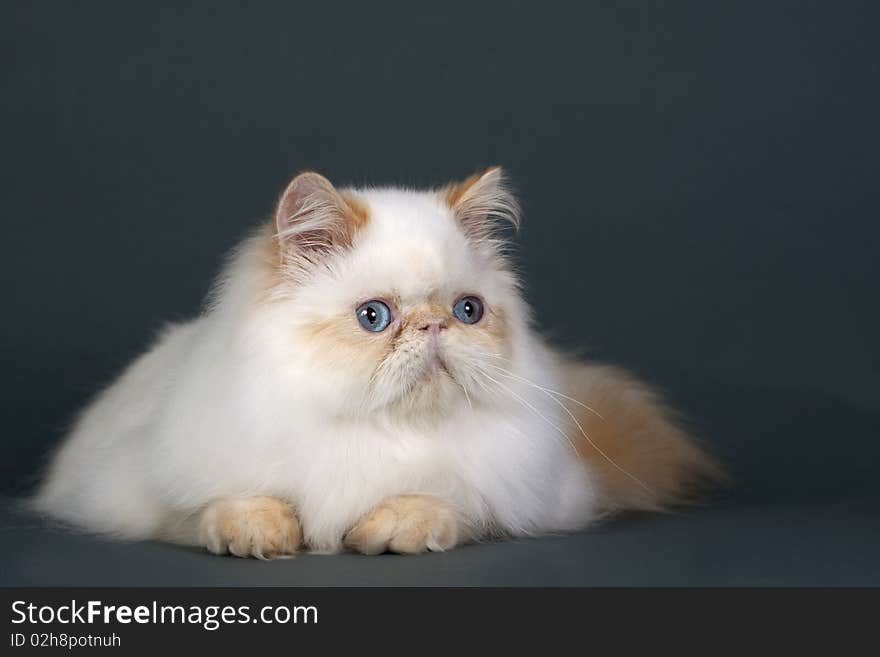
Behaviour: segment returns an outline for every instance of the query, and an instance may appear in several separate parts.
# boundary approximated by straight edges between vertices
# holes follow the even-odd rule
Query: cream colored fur
[[[130,539],[157,538],[207,547],[211,552],[266,557],[308,550],[333,553],[346,547],[363,552],[443,550],[467,540],[579,530],[610,509],[658,507],[678,500],[694,478],[712,468],[644,385],[614,370],[575,363],[549,348],[530,327],[529,312],[503,254],[497,224],[518,222],[518,207],[497,168],[463,182],[440,190],[364,189],[338,191],[318,174],[300,174],[284,192],[271,228],[262,228],[243,242],[224,269],[207,311],[191,322],[171,327],[85,410],[54,456],[33,507],[78,527]],[[359,303],[381,298],[394,309],[394,323],[378,335],[363,330],[354,315]],[[465,293],[484,299],[485,315],[476,325],[463,324],[452,315],[452,304]],[[601,445],[588,437],[592,429],[601,437]]]

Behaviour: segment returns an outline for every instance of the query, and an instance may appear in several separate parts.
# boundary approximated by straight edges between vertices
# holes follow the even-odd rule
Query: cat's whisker
[[[550,391],[528,380],[502,370],[501,374],[517,378],[543,392],[563,410],[572,420],[586,441],[607,461],[615,468],[633,481],[647,492],[653,494],[654,492],[650,487],[637,477],[618,464],[591,439],[584,429],[582,425],[575,416],[561,401],[550,394]],[[568,441],[577,452],[576,448],[568,436],[564,434]],[[561,430],[553,424],[549,424],[559,431]],[[498,369],[504,369],[496,366],[489,365]]]
[[[552,397],[550,398],[559,405],[568,415],[577,427],[584,438],[607,462],[642,488],[647,492],[653,495],[654,491],[645,483],[639,478],[631,473],[621,466],[596,444],[585,431],[579,420],[575,416],[562,402]]]
[[[487,365],[508,376],[528,384],[548,394],[563,398],[577,404],[595,415],[604,421],[605,419],[598,411],[586,404],[578,400],[563,393],[542,386],[524,377],[515,374],[505,369],[487,362]]]
[[[473,410],[473,406],[468,392],[466,387],[463,383],[459,382],[455,376],[451,376],[452,380],[460,387],[464,394],[467,401],[469,407],[472,412]]]
[[[481,371],[481,374],[507,392],[516,399],[539,418],[541,419],[560,434],[570,446],[577,455],[577,449],[574,443],[568,436],[565,431],[560,428],[543,414],[529,402],[509,387],[490,376],[485,371]]]
[[[489,395],[494,395],[496,391],[489,389],[483,380],[476,376],[470,378],[481,387],[481,389]],[[479,369],[474,366],[476,371],[479,373]]]

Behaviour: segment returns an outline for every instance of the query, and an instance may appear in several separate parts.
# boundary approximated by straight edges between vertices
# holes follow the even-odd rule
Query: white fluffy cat
[[[244,241],[224,269],[205,313],[191,322],[171,327],[85,410],[56,454],[33,504],[40,511],[84,529],[132,539],[160,539],[205,546],[212,552],[264,558],[301,551],[336,552],[346,547],[363,553],[441,551],[463,542],[497,536],[526,536],[581,529],[602,513],[624,508],[657,509],[682,500],[694,482],[715,472],[715,466],[674,423],[650,389],[618,369],[575,362],[549,348],[530,328],[529,314],[495,228],[499,222],[519,223],[518,207],[498,167],[438,190],[338,189],[317,173],[303,173],[292,180],[280,199],[274,220]]]

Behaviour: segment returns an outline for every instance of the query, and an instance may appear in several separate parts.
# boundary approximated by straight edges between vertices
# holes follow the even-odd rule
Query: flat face
[[[451,210],[436,193],[393,190],[371,190],[353,193],[368,207],[369,219],[355,235],[350,249],[320,270],[295,293],[295,302],[302,310],[301,339],[310,344],[314,368],[329,374],[340,367],[342,357],[349,380],[347,393],[373,409],[405,404],[409,410],[441,410],[468,397],[485,398],[489,372],[511,354],[509,318],[521,304],[511,275],[493,255],[475,247],[461,229]],[[383,326],[362,324],[358,317],[359,309],[373,319],[382,314]],[[458,317],[454,310],[460,301]]]

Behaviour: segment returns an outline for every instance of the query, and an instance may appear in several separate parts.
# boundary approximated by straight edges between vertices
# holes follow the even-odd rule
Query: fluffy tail
[[[568,368],[565,374],[566,394],[588,407],[567,403],[580,428],[573,422],[571,437],[579,453],[599,478],[603,509],[607,511],[627,510],[661,510],[672,505],[693,502],[704,487],[727,480],[723,470],[677,423],[674,414],[651,388],[623,370],[611,366],[579,364]]]

